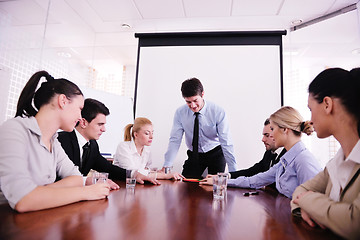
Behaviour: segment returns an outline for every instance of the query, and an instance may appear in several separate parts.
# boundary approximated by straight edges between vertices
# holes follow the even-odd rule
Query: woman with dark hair
[[[270,126],[271,132],[270,136],[274,139],[276,148],[283,147],[288,151],[281,157],[278,163],[265,172],[259,173],[250,177],[241,176],[235,179],[228,179],[228,186],[247,188],[259,188],[274,183],[276,184],[276,189],[282,194],[290,199],[296,187],[313,177],[321,170],[320,165],[313,155],[305,146],[301,140],[302,133],[309,135],[314,131],[309,121],[303,121],[302,117],[298,111],[291,107],[285,105],[270,116]],[[207,183],[210,179],[210,184],[212,184],[211,178],[207,178]]]
[[[0,126],[0,188],[10,206],[19,212],[33,211],[60,206],[83,200],[92,200],[105,198],[109,193],[109,183],[102,183],[84,187],[83,180],[78,169],[67,156],[57,140],[57,130],[72,131],[81,117],[81,112],[84,102],[84,98],[80,89],[73,83],[65,79],[55,79],[45,71],[41,71],[34,74],[28,81],[20,95],[15,118],[9,120]],[[45,80],[37,90],[39,83],[44,76]],[[62,180],[54,182],[58,175]]]
[[[333,159],[328,162],[325,169],[312,179],[299,186],[294,192],[291,204],[293,214],[302,216],[303,220],[313,227],[317,225],[324,228],[328,228],[345,238],[352,239],[360,239],[360,233],[360,137],[359,125],[360,121],[360,67],[349,71],[338,68],[331,68],[323,71],[309,84],[309,90],[308,106],[311,112],[311,120],[318,137],[321,138],[332,136],[340,143],[341,147]]]

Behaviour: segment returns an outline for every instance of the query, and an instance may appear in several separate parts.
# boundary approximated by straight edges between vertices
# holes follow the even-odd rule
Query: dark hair
[[[266,126],[270,124],[270,120],[271,119],[267,118],[264,123],[264,126]]]
[[[345,70],[340,68],[331,68],[323,71],[315,77],[315,79],[311,82],[309,86],[308,91],[314,98],[318,103],[322,103],[325,96],[338,98],[347,111],[349,113],[356,117],[358,124],[358,133],[360,137],[360,68],[355,68],[350,71]]]
[[[82,118],[83,118],[89,122],[91,122],[100,112],[100,114],[104,114],[106,116],[110,114],[109,110],[104,104],[97,100],[89,98],[86,98],[84,102],[84,106],[81,112]]]
[[[76,95],[83,95],[81,91],[77,85],[73,83],[68,80],[62,78],[58,79],[54,79],[48,72],[44,71],[39,71],[32,75],[20,94],[17,106],[15,117],[19,116],[24,117],[35,116],[40,108],[44,105],[49,103],[52,98],[57,94],[63,94],[69,99]],[[38,90],[36,90],[40,80],[43,77],[45,77],[47,81],[43,82]],[[34,106],[32,105],[34,101]]]
[[[181,89],[182,95],[185,99],[185,97],[190,97],[197,96],[197,95],[201,96],[203,91],[203,86],[198,78],[191,78],[187,80],[185,80],[182,84]]]

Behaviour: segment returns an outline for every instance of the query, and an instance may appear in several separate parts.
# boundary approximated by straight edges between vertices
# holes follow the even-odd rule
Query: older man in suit
[[[96,141],[100,138],[101,134],[106,131],[105,125],[106,123],[106,116],[110,114],[108,108],[102,103],[94,99],[87,98],[84,103],[84,106],[81,113],[82,114],[82,118],[72,132],[60,132],[58,138],[58,139],[69,158],[73,161],[74,164],[78,166],[81,173],[85,176],[88,174],[91,169],[101,172],[105,172],[109,173],[109,178],[116,180],[125,180],[126,176],[126,170],[112,164],[108,161],[100,154],[99,147]],[[144,180],[152,182],[154,184],[159,184],[157,181],[138,173],[136,178],[139,183],[144,183]]]

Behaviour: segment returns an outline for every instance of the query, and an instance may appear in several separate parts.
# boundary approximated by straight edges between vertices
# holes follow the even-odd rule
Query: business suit
[[[299,206],[292,201],[291,202],[291,208],[293,213],[296,214],[300,208],[310,214],[311,218],[345,238],[350,239],[360,239],[360,182],[360,164],[356,164],[352,171],[347,183],[341,193],[339,202],[331,200],[329,197],[332,187],[332,183],[328,172],[326,168],[314,177],[296,188],[293,194],[293,200],[302,193],[308,191],[313,191],[313,193],[302,196],[299,200]]]
[[[241,176],[250,177],[262,172],[266,172],[271,167],[278,163],[280,158],[281,157],[286,153],[286,149],[284,148],[280,153],[278,156],[270,150],[268,150],[265,152],[263,157],[261,161],[255,164],[251,167],[247,169],[243,169],[238,171],[232,172],[230,172],[231,178],[235,179]],[[271,188],[276,190],[276,183],[273,183],[267,186],[271,187]]]
[[[75,130],[71,132],[59,132],[58,139],[69,158],[73,161],[75,165],[79,166],[80,171],[85,177],[91,169],[95,170],[99,172],[109,172],[109,179],[120,180],[124,180],[126,177],[126,170],[112,164],[108,161],[100,154],[98,145],[96,140],[89,140],[90,146],[90,151],[88,157],[85,161],[85,165],[81,166],[80,161],[80,152],[78,140],[76,136]]]
[[[266,172],[271,167],[277,163],[279,162],[280,157],[284,155],[286,153],[286,149],[284,148],[279,155],[280,156],[276,156],[271,150],[267,150],[264,154],[263,159],[259,162],[255,164],[251,167],[250,168],[232,172],[230,172],[232,180],[233,179],[235,179],[241,176],[249,177],[257,174],[261,172]]]

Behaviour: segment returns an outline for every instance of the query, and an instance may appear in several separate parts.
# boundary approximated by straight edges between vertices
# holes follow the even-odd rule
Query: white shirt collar
[[[80,148],[81,150],[83,146],[88,142],[81,134],[81,133],[78,132],[76,128],[75,127],[75,131],[77,138]]]
[[[273,152],[277,154],[278,157],[282,151],[284,148],[285,147],[280,147]]]
[[[203,106],[199,111],[200,114],[205,114],[205,113],[207,109],[207,107],[205,99],[203,99],[204,105]]]
[[[358,141],[352,150],[349,155],[345,160],[345,161],[349,161],[349,160],[354,162],[360,164],[360,140],[358,140]]]
[[[139,155],[140,155],[137,151],[137,149],[134,141],[132,137],[130,144],[130,150],[132,154],[136,154],[135,153]]]
[[[329,174],[330,179],[332,183],[332,188],[329,195],[330,199],[336,201],[340,201],[340,193],[341,189],[345,187],[347,182],[348,182],[354,166],[360,163],[360,139],[354,147],[346,159],[344,159],[344,153],[342,148],[340,148],[332,160],[327,163],[326,167]]]

